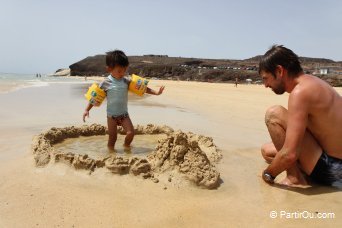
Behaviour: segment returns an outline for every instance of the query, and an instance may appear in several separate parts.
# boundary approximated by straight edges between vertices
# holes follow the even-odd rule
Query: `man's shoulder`
[[[310,75],[303,75],[299,78],[298,83],[290,94],[297,94],[299,93],[300,95],[309,94],[314,95],[314,93],[326,86],[326,83],[322,80],[314,76]]]
[[[298,80],[298,84],[295,87],[290,94],[289,99],[293,101],[305,102],[307,104],[315,104],[313,105],[324,102],[323,103],[330,99],[333,94],[333,88],[328,84],[324,81],[320,79],[317,77],[310,75],[304,75]]]
[[[321,87],[323,85],[329,85],[326,82],[319,78],[315,76],[306,74],[304,75],[302,75],[301,78],[300,83],[306,87],[310,88]]]

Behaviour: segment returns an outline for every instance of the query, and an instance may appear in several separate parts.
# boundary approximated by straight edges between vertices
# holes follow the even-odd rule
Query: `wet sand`
[[[222,150],[223,158],[217,168],[221,174],[222,184],[215,190],[202,189],[190,183],[164,182],[156,183],[127,175],[118,176],[99,169],[91,175],[85,172],[74,170],[63,164],[52,164],[44,168],[36,168],[30,149],[33,136],[52,127],[79,126],[83,124],[81,118],[86,103],[82,95],[85,85],[59,84],[35,88],[28,88],[0,95],[0,104],[2,108],[0,115],[0,210],[0,227],[174,227],[183,227],[272,226],[318,226],[335,227],[342,222],[341,191],[335,188],[317,187],[306,189],[283,189],[266,185],[259,176],[266,165],[260,155],[260,145],[270,140],[263,120],[265,111],[270,105],[279,104],[286,106],[287,95],[277,96],[270,90],[257,85],[239,85],[237,89],[231,84],[215,84],[188,82],[153,81],[150,84],[153,89],[160,85],[166,85],[165,93],[161,96],[147,96],[143,99],[130,96],[129,110],[134,125],[152,123],[160,125],[165,124],[173,128],[213,137],[215,144]],[[303,212],[335,212],[335,219],[301,219],[269,218],[270,211]],[[105,105],[91,111],[87,124],[96,123],[105,124]],[[337,89],[341,95],[342,89]]]

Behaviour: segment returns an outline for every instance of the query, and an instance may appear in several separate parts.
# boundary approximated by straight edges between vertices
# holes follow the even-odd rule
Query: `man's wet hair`
[[[127,67],[129,64],[128,58],[123,51],[119,50],[116,50],[112,51],[106,52],[106,63],[107,67],[109,67],[113,68],[116,66]]]
[[[297,77],[299,73],[303,72],[303,70],[300,64],[298,56],[291,50],[287,48],[282,45],[273,45],[261,58],[260,62],[259,63],[259,74],[263,71],[270,73],[275,77],[275,73],[277,65],[281,65],[283,67],[288,71],[288,75],[291,77]]]

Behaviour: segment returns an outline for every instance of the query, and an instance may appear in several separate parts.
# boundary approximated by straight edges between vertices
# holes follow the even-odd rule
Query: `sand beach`
[[[82,115],[86,102],[83,95],[94,78],[89,77],[78,82],[52,83],[39,87],[29,87],[17,90],[7,87],[6,92],[0,94],[0,227],[251,227],[275,227],[279,226],[294,227],[336,227],[342,223],[341,192],[339,188],[317,186],[306,188],[293,188],[271,187],[264,183],[260,176],[266,165],[260,154],[261,143],[271,141],[264,123],[264,113],[269,106],[277,104],[287,106],[287,95],[278,96],[261,85],[239,85],[236,89],[233,84],[224,84],[193,82],[153,80],[149,84],[152,89],[165,84],[166,88],[161,96],[145,96],[141,98],[134,95],[129,95],[129,112],[134,125],[166,125],[174,129],[212,137],[213,141],[222,154],[222,158],[215,166],[220,175],[220,185],[214,189],[202,188],[183,178],[178,178],[176,172],[172,181],[161,175],[158,183],[130,175],[115,175],[104,169],[98,169],[90,174],[83,170],[76,170],[65,164],[59,163],[52,163],[40,168],[36,167],[31,148],[32,141],[35,136],[54,127],[61,128],[73,126],[79,127],[83,126]],[[106,137],[92,139],[73,139],[60,148],[71,151],[88,152],[94,155],[105,152]],[[135,137],[132,153],[144,153],[154,148],[157,143],[154,137],[145,138]],[[100,107],[92,109],[86,123],[106,125],[105,104]],[[303,212],[310,217],[319,213],[334,213],[334,218],[295,218],[293,214]],[[126,156],[119,144],[117,153]],[[286,218],[284,213],[292,213],[292,218]],[[275,219],[270,217],[271,212],[277,212]],[[335,89],[342,95],[342,88]]]

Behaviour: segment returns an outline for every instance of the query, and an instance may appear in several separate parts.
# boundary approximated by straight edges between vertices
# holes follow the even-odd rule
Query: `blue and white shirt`
[[[127,109],[128,99],[128,87],[131,80],[128,76],[126,76],[120,79],[117,79],[109,75],[105,80],[100,83],[100,88],[104,90],[106,92],[107,98],[107,116],[112,116],[114,117],[126,114],[128,113],[128,107]]]

